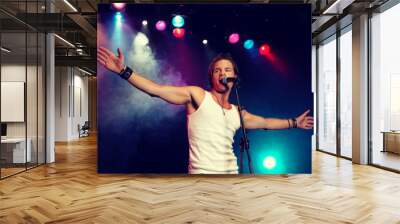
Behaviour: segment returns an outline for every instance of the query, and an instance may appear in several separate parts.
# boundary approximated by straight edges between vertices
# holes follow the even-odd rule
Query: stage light
[[[232,33],[229,37],[229,43],[234,44],[235,44],[239,41],[240,37],[238,33]]]
[[[270,54],[270,46],[267,44],[263,44],[259,49],[259,53],[262,55],[266,56]]]
[[[143,26],[147,26],[148,22],[147,20],[143,20],[142,23]]]
[[[115,16],[115,18],[118,20],[116,21],[121,21],[122,19],[122,14],[119,12],[117,12]]]
[[[115,15],[115,21],[118,27],[119,26],[122,24],[122,14],[119,12],[118,11]]]
[[[176,28],[174,29],[173,30],[173,35],[177,38],[179,39],[184,37],[185,33],[185,29],[181,28]]]
[[[134,44],[137,46],[144,46],[148,44],[149,43],[149,39],[148,38],[144,33],[140,32],[136,35],[136,36],[134,40]]]
[[[249,49],[253,48],[254,44],[254,41],[250,39],[249,39],[245,41],[243,47],[244,45],[244,48],[249,50]]]
[[[267,156],[263,161],[263,163],[264,167],[268,169],[272,169],[275,168],[276,164],[276,162],[275,158],[271,156]]]
[[[185,22],[184,23],[184,18],[181,16],[179,15],[177,15],[173,17],[172,21],[172,25],[177,28],[179,28],[183,27],[183,26]]]
[[[156,25],[156,29],[160,31],[164,31],[166,28],[166,23],[162,20],[161,20],[157,22]]]
[[[126,3],[112,3],[113,7],[118,10],[121,10],[125,7]]]
[[[207,45],[208,41],[209,40],[205,39],[201,42],[205,45]]]

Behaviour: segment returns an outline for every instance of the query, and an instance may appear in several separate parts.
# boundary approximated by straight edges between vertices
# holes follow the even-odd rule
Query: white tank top
[[[237,107],[231,104],[231,110],[223,109],[212,97],[211,93],[205,90],[205,96],[202,102],[196,111],[188,115],[189,160],[189,174],[238,174],[237,158],[233,152],[233,140],[236,130],[240,128],[240,119]]]

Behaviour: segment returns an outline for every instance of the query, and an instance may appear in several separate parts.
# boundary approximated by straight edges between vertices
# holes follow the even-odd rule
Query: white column
[[[352,28],[352,51],[353,49],[352,61],[353,65],[352,70],[353,75],[352,80],[352,93],[353,97],[352,104],[352,159],[354,163],[361,164],[368,164],[368,17],[366,14],[353,19]]]
[[[50,33],[46,35],[46,163],[50,163],[55,162],[55,147],[54,143],[55,127],[55,49],[54,34]],[[46,1],[46,6],[48,10],[46,11],[50,12],[54,11],[54,7],[51,1]]]

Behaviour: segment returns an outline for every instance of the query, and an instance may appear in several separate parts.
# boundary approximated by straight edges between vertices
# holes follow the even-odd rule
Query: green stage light
[[[172,24],[174,27],[179,28],[183,27],[183,26],[185,22],[183,17],[179,15],[175,15],[177,16],[174,16],[172,20]]]
[[[122,14],[119,12],[118,11],[115,15],[115,22],[118,28],[119,27],[122,25]]]
[[[276,160],[275,158],[271,156],[268,156],[264,158],[263,163],[264,167],[268,169],[272,169],[275,168],[276,164]]]

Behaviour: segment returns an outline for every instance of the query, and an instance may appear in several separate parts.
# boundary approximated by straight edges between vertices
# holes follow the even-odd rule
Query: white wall
[[[72,116],[73,114],[72,125],[72,133],[71,131],[72,136],[77,137],[78,137],[78,124],[83,125],[85,121],[88,121],[88,77],[86,76],[81,76],[84,74],[79,71],[79,70],[75,70],[74,81],[73,85],[74,87],[73,97],[74,101],[74,106]],[[75,72],[79,72],[78,74]]]
[[[25,122],[7,122],[7,137],[12,138],[25,138],[25,134],[30,139],[32,155],[32,161],[36,162],[37,154],[35,153],[39,153],[39,164],[44,162],[44,139],[44,108],[44,92],[43,85],[44,87],[42,68],[30,65],[20,64],[15,63],[13,64],[3,64],[1,67],[1,81],[14,81],[25,82],[26,86],[26,107],[23,109],[26,111],[27,119]],[[10,108],[1,108],[1,110],[7,110]],[[7,97],[6,95],[1,97]],[[27,83],[26,79],[27,76]]]
[[[1,81],[18,81],[25,82],[25,74],[26,76],[25,68],[26,70],[25,65],[11,64],[13,65],[2,65],[1,68]],[[25,123],[23,122],[7,122],[7,137],[25,137]],[[1,108],[1,110],[5,110],[8,108]],[[29,67],[28,70],[30,70]]]
[[[28,127],[28,136],[30,138],[29,133],[33,133],[29,129],[31,126],[35,132],[36,137],[36,123],[37,117],[36,113],[31,113],[36,111],[37,104],[36,93],[36,81],[31,77],[36,76],[36,66],[29,66],[25,67],[25,65],[11,64],[6,64],[1,66],[1,81],[13,81],[26,82],[25,78],[26,74],[26,70],[27,68],[28,83],[31,88],[27,88],[27,109],[29,113],[27,113]],[[7,122],[7,133],[8,137],[25,137],[25,122]],[[1,110],[7,110],[7,108],[1,108]]]
[[[69,116],[68,111],[69,105],[68,101],[69,99],[68,93],[69,83],[69,78],[68,74],[69,69],[66,67],[56,67],[55,70],[55,141],[64,141],[68,140],[68,118]]]
[[[83,125],[88,119],[88,77],[77,69],[72,67],[56,67],[55,77],[56,75],[55,106],[55,120],[56,125],[55,138],[56,141],[67,141],[79,138],[78,128],[78,124]]]

